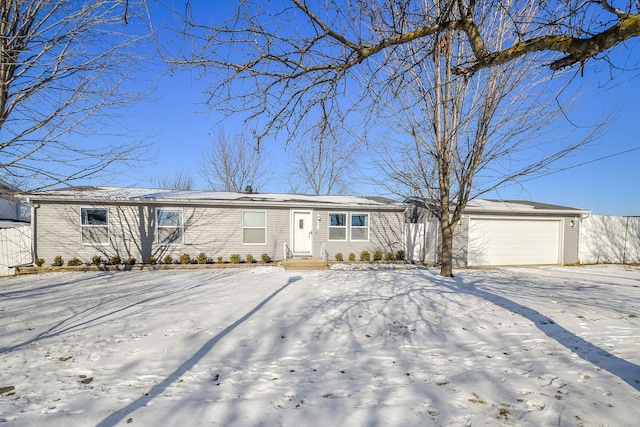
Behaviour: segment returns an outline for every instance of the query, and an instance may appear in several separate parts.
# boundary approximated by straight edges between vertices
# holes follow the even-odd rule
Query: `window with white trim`
[[[82,244],[109,244],[109,239],[108,212],[108,208],[81,208],[81,238]]]
[[[346,221],[347,215],[346,213],[333,213],[329,212],[328,239],[330,241],[347,241],[347,225]]]
[[[172,208],[157,208],[157,243],[163,245],[183,244],[184,233],[183,214],[182,209]]]
[[[255,245],[266,244],[266,211],[243,211],[243,244],[250,245]]]
[[[369,241],[369,214],[363,213],[352,213],[350,217],[351,219],[351,241]]]

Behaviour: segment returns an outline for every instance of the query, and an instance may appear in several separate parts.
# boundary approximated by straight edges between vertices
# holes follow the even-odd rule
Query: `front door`
[[[313,232],[312,229],[312,214],[308,210],[303,212],[293,212],[292,221],[293,219],[293,251],[294,255],[311,255],[312,239]]]

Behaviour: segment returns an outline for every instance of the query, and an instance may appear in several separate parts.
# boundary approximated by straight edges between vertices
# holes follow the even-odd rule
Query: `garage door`
[[[561,264],[561,220],[519,219],[502,219],[470,218],[469,227],[468,265],[472,266],[489,265],[523,265],[546,264]]]

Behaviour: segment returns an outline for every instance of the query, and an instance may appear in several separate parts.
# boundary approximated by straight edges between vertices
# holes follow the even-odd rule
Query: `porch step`
[[[319,258],[294,258],[282,263],[286,270],[325,270],[330,268],[327,262]]]

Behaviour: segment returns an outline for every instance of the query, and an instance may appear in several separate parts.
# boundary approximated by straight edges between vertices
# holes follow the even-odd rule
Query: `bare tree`
[[[453,235],[469,200],[524,176],[544,171],[556,160],[582,147],[598,134],[599,126],[595,126],[585,135],[567,140],[556,140],[546,133],[544,139],[540,137],[541,131],[568,112],[569,104],[561,108],[554,101],[557,95],[532,58],[477,71],[472,77],[455,74],[453,65],[474,54],[466,44],[462,32],[448,31],[440,34],[432,40],[422,40],[401,46],[386,58],[387,63],[398,63],[396,69],[400,69],[403,63],[413,65],[406,68],[404,82],[391,97],[378,97],[382,104],[377,116],[388,128],[384,135],[385,141],[395,138],[392,143],[373,145],[380,147],[380,167],[384,178],[379,183],[395,194],[416,196],[439,220],[442,239],[441,276],[452,276],[453,262]],[[500,47],[508,38],[504,20],[488,8],[483,15],[484,29],[491,29],[491,47]],[[425,60],[424,52],[431,53]]]
[[[270,173],[265,162],[264,147],[261,151],[256,143],[251,143],[242,133],[232,136],[219,129],[217,137],[211,141],[210,147],[204,154],[200,168],[201,174],[208,184],[210,188],[216,191],[246,192],[253,192],[265,184],[270,177]]]
[[[166,175],[152,179],[152,185],[156,188],[168,189],[175,190],[195,190],[195,183],[194,179],[192,175],[189,171],[181,170],[173,176]]]
[[[136,93],[126,91],[124,82],[139,58],[134,53],[134,47],[144,36],[135,35],[136,30],[127,26],[139,22],[136,15],[138,3],[130,0],[95,0],[79,2],[71,0],[3,0],[0,6],[0,172],[10,179],[28,182],[27,188],[42,188],[70,182],[99,174],[118,163],[136,159],[139,153],[135,144],[120,142],[98,147],[92,143],[91,136],[112,132],[107,130],[116,108],[137,99]],[[87,137],[80,143],[69,142],[71,135]]]
[[[246,0],[238,3],[235,13],[226,19],[211,25],[205,10],[194,11],[191,2],[182,15],[184,26],[178,30],[193,44],[188,49],[165,53],[168,61],[201,70],[203,80],[213,73],[208,91],[212,105],[233,115],[243,113],[256,129],[258,141],[267,134],[280,131],[295,134],[304,117],[324,111],[336,120],[357,108],[368,108],[372,88],[366,80],[382,70],[372,60],[418,40],[434,40],[439,34],[450,31],[461,33],[474,54],[452,64],[455,72],[470,74],[480,69],[505,63],[531,53],[542,52],[538,57],[541,66],[549,65],[555,70],[596,58],[608,60],[608,52],[614,47],[640,35],[640,18],[637,0],[627,0],[614,7],[606,0],[587,1],[575,0],[542,2],[538,0],[515,2],[508,0],[409,0],[400,2],[384,0],[282,0],[278,1]],[[489,7],[500,15],[510,36],[503,46],[495,49],[486,42],[492,38],[491,29],[485,26],[483,15]],[[385,75],[393,76],[395,72],[386,66]]]
[[[361,143],[350,136],[348,132],[339,125],[333,124],[327,117],[323,117],[316,125],[301,133],[293,147],[292,164],[290,179],[291,188],[295,192],[305,192],[310,191],[315,194],[342,194],[347,191],[355,178],[357,168],[356,157],[360,150]]]

